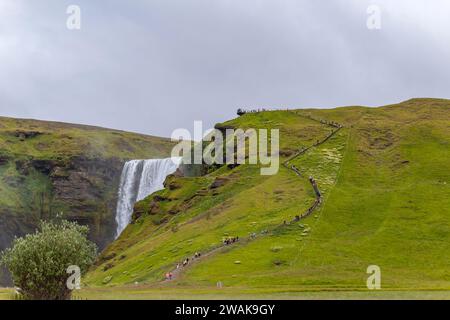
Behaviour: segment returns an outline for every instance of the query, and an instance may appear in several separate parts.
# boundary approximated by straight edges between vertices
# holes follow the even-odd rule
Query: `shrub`
[[[21,238],[15,239],[11,248],[4,251],[0,256],[0,263],[6,266],[12,275],[15,286],[19,288],[24,299],[43,300],[64,300],[70,298],[71,293],[66,284],[68,277],[67,268],[72,265],[78,266],[83,274],[92,265],[96,257],[97,251],[96,245],[87,239],[89,228],[73,222],[63,221],[58,223],[48,222],[41,222],[40,230]]]

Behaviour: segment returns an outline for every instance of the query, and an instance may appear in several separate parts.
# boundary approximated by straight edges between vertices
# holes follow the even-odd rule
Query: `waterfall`
[[[175,172],[181,163],[181,158],[166,158],[167,159],[132,160],[125,163],[121,176],[118,194],[118,199],[116,213],[116,219],[117,225],[116,238],[119,236],[129,223],[133,212],[134,204],[138,201],[142,200],[154,192],[164,189],[163,184],[167,176]]]

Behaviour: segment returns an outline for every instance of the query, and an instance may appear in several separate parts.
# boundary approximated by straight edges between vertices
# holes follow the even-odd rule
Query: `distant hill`
[[[156,158],[169,156],[173,143],[167,139],[89,126],[32,120],[15,119],[0,117],[0,251],[8,246],[13,238],[34,231],[40,219],[48,219],[62,212],[64,217],[90,226],[92,239],[102,248],[113,239],[115,228],[115,210],[118,184],[125,160],[139,158]]]
[[[166,183],[167,188],[137,204],[135,208],[134,221],[117,240],[110,245],[84,281],[91,287],[106,287],[102,292],[117,297],[123,295],[122,286],[139,283],[144,288],[156,288],[162,294],[175,290],[186,292],[217,292],[217,282],[222,283],[228,294],[245,292],[286,293],[304,290],[366,290],[366,269],[370,264],[381,267],[383,288],[403,290],[450,289],[450,159],[450,101],[437,99],[414,99],[398,104],[375,108],[356,106],[326,110],[312,109],[250,113],[216,126],[220,128],[279,128],[280,132],[282,161],[288,161],[275,176],[260,176],[258,166],[244,165],[233,168],[224,166],[203,177],[189,178],[171,177]],[[316,198],[308,176],[314,177],[322,194],[322,204],[305,218],[295,222],[295,217],[308,211]],[[223,247],[222,239],[237,236],[241,239],[236,243]],[[187,257],[192,258],[187,267],[174,268]],[[174,275],[173,281],[163,281],[164,274],[171,271]],[[297,156],[297,152],[306,146],[311,148]],[[202,253],[201,258],[192,259],[196,252]],[[332,123],[344,125],[337,131]],[[333,132],[332,137],[323,142]],[[127,287],[126,292],[134,289]]]

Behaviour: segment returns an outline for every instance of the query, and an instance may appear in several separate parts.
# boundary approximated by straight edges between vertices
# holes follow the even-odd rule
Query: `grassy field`
[[[201,178],[175,178],[172,182],[176,187],[159,192],[157,201],[151,197],[138,204],[139,218],[127,228],[123,235],[106,250],[98,264],[84,279],[89,286],[85,296],[158,298],[168,296],[196,297],[197,288],[214,288],[217,282],[223,283],[225,298],[246,292],[245,297],[258,297],[262,295],[298,298],[343,298],[350,297],[373,298],[447,298],[450,287],[450,272],[448,266],[450,255],[450,100],[414,99],[401,104],[377,108],[350,107],[325,110],[272,111],[245,115],[217,127],[264,128],[280,128],[281,155],[286,159],[301,147],[311,145],[328,134],[332,128],[316,120],[323,119],[342,123],[345,127],[325,143],[290,161],[301,171],[302,177],[296,176],[292,170],[282,167],[276,176],[260,176],[258,166],[243,165],[231,170],[226,167]],[[199,251],[206,253],[220,245],[223,237],[238,236],[244,240],[235,245],[214,251],[201,261],[186,268],[173,282],[165,283],[163,291],[150,288],[160,284],[165,273],[173,269],[175,264]],[[315,176],[325,201],[314,214],[303,220],[283,226],[282,222],[304,212],[314,200],[314,193],[307,179],[309,175]],[[381,269],[383,292],[365,292],[368,265],[378,265]],[[222,182],[217,189],[210,186],[218,178]],[[217,295],[210,289],[205,289],[208,297]],[[135,289],[132,284],[150,289]],[[256,233],[255,239],[248,238],[251,233]]]
[[[82,155],[86,157],[93,157],[142,158],[146,158],[154,154],[166,155],[167,149],[173,145],[169,139],[91,126],[54,122],[24,119],[19,119],[0,117],[0,145],[1,155],[42,159],[61,159],[78,155]]]
[[[75,294],[74,297],[89,300],[113,300],[117,299],[132,300],[208,300],[356,300],[450,300],[450,291],[445,290],[421,291],[404,291],[400,290],[390,291],[354,291],[320,290],[300,291],[293,289],[290,291],[279,291],[249,290],[245,288],[219,289],[214,290],[210,289],[201,289],[189,287],[183,288],[172,288],[169,290],[162,290],[139,288],[120,287],[115,289],[109,289],[101,288],[85,290]]]
[[[277,291],[276,289],[268,290],[250,290],[247,288],[233,288],[229,289],[225,288],[220,289],[214,288],[195,288],[191,287],[179,288],[159,288],[140,286],[124,287],[90,288],[81,290],[74,293],[72,299],[77,300],[185,300],[275,300],[386,300],[450,300],[450,290],[433,290],[411,291],[393,290],[387,291],[381,290],[371,291],[367,290],[355,291],[348,290],[346,291],[332,289],[326,290],[321,290],[299,291],[294,288],[289,291]],[[13,289],[0,289],[0,300],[11,300],[13,296]]]
[[[11,289],[4,288],[0,288],[0,300],[11,300],[13,295],[13,290]]]
[[[225,167],[207,176],[198,178],[183,178],[172,181],[179,186],[174,190],[167,189],[157,194],[166,201],[159,202],[159,212],[145,215],[125,230],[120,239],[111,245],[104,255],[104,263],[87,277],[89,282],[99,285],[105,282],[113,284],[160,280],[166,270],[170,269],[178,262],[197,251],[205,252],[221,244],[223,238],[229,236],[247,237],[251,232],[260,234],[269,227],[281,224],[283,220],[289,219],[308,207],[313,200],[313,196],[307,182],[299,179],[288,170],[284,168],[275,176],[260,176],[258,166],[241,166],[232,170]],[[324,125],[310,120],[300,121],[300,117],[294,114],[286,114],[279,112],[286,120],[294,122],[300,132],[311,132],[325,134]],[[311,136],[297,135],[295,143],[310,143]],[[152,197],[137,205],[143,211],[153,203]],[[224,182],[218,189],[209,187],[217,178]],[[169,214],[171,210],[179,211],[180,214]],[[158,223],[165,218],[169,221],[163,224]],[[266,124],[266,119],[262,117],[261,122]],[[302,198],[302,202],[298,204],[298,197]],[[278,127],[283,127],[283,123],[279,123]],[[109,257],[116,261],[110,261]]]
[[[218,125],[217,127],[280,129],[281,162],[287,160],[301,172],[300,177],[288,167],[281,166],[276,176],[262,176],[258,165],[242,165],[234,168],[223,166],[202,177],[169,177],[165,189],[135,205],[133,223],[103,253],[97,263],[83,279],[85,288],[76,295],[84,299],[389,299],[446,299],[450,298],[450,163],[450,101],[435,99],[413,99],[400,104],[377,108],[347,107],[327,110],[309,109],[252,113]],[[52,154],[52,144],[67,142],[61,150],[93,147],[91,152],[100,152],[106,156],[118,153],[122,157],[145,155],[168,147],[165,141],[139,153],[139,147],[147,138],[137,135],[95,128],[66,127],[56,141],[41,133],[24,146],[7,142],[23,138],[11,129],[19,124],[4,119],[0,124],[1,147],[10,154],[30,153],[37,157],[62,157],[57,153]],[[293,221],[294,217],[305,212],[316,198],[308,179],[309,175],[315,178],[323,197],[322,205],[304,220]],[[369,291],[366,286],[368,265],[380,266],[382,291]],[[164,275],[185,259],[200,251],[204,257],[193,261],[179,272],[172,281],[163,281]],[[328,140],[293,158],[297,151],[324,139],[334,128],[328,124],[332,121],[345,126]],[[32,190],[47,187],[45,178],[37,173],[26,178]],[[3,203],[18,203],[20,195],[0,186]],[[5,164],[0,167],[3,177],[13,174],[16,167]],[[241,241],[229,246],[222,246],[223,239],[238,236]],[[71,139],[63,135],[87,142],[71,147]],[[0,299],[10,296],[6,290],[0,290]],[[46,129],[38,121],[36,130],[43,133]],[[3,179],[3,183],[12,186],[11,181]]]

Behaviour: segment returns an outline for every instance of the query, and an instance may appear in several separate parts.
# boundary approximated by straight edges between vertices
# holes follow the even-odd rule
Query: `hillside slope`
[[[171,178],[166,182],[167,188],[135,205],[135,220],[116,241],[107,248],[95,268],[87,275],[85,282],[89,287],[105,286],[120,296],[124,286],[138,283],[147,288],[162,290],[215,290],[218,282],[229,292],[293,292],[303,290],[365,290],[368,265],[377,265],[381,268],[383,288],[408,290],[437,289],[450,289],[450,272],[448,266],[450,253],[450,101],[434,99],[413,99],[400,104],[377,108],[349,107],[326,110],[311,109],[252,113],[222,124],[217,127],[264,128],[280,128],[282,159],[290,162],[274,176],[260,176],[258,166],[244,165],[234,168],[223,167],[207,176],[195,178]],[[316,198],[308,179],[309,175],[315,177],[323,197],[322,204],[310,215],[300,221],[293,221],[294,217],[307,211]],[[173,281],[163,281],[165,273],[175,270],[176,264],[200,251],[203,255],[175,273]],[[321,144],[333,129],[330,122],[336,122],[345,126]],[[239,236],[240,242],[222,247],[222,239]],[[310,145],[314,147],[295,158],[295,152]]]
[[[89,126],[31,120],[14,119],[0,117],[0,251],[8,246],[13,238],[34,231],[39,220],[50,218],[62,212],[64,217],[91,226],[91,238],[102,248],[113,239],[115,228],[115,210],[117,190],[124,161],[129,159],[169,157],[173,143],[166,139]]]

